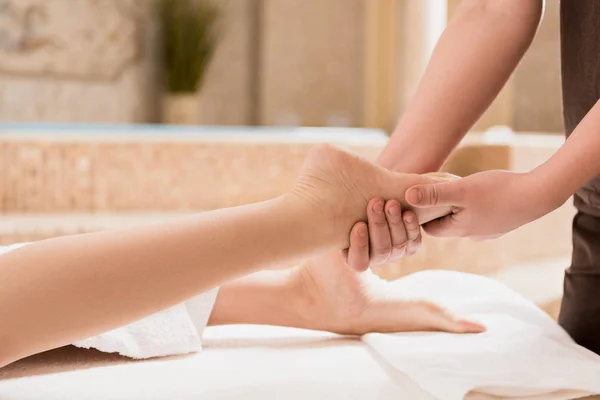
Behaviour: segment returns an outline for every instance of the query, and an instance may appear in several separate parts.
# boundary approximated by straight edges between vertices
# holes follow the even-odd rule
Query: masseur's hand
[[[539,178],[534,172],[520,173],[498,170],[492,170],[474,174],[465,178],[450,182],[413,186],[406,191],[407,202],[412,206],[418,208],[425,208],[444,205],[452,207],[452,214],[432,221],[422,226],[429,235],[440,237],[465,237],[477,240],[496,238],[521,226],[535,220],[552,211],[560,205],[547,195],[546,187],[552,184]]]
[[[404,257],[414,254],[421,245],[421,230],[415,213],[410,210],[403,211],[400,203],[396,200],[388,200],[387,202],[380,198],[375,198],[368,202],[367,211],[368,223],[360,222],[353,227],[350,236],[350,247],[343,252],[349,267],[356,271],[364,271],[371,266],[397,261]]]
[[[415,254],[421,244],[421,231],[416,214],[411,210],[402,210],[401,204],[396,200],[385,201],[380,198],[374,198],[369,201],[367,208],[367,224],[360,222],[353,227],[350,236],[350,247],[343,254],[349,267],[357,271],[364,271],[372,266],[395,262],[403,258]],[[438,172],[436,173],[424,174],[441,182],[447,182],[456,180],[461,178],[451,174]]]

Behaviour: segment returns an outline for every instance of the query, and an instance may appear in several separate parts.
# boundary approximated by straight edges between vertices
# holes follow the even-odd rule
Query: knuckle
[[[357,250],[368,249],[369,245],[367,240],[363,241],[354,245],[353,247],[357,249]]]
[[[371,261],[376,264],[381,264],[387,262],[391,255],[391,252],[387,251],[388,252],[381,252],[375,251],[377,252],[373,252],[373,254],[371,258]]]
[[[406,247],[407,249],[408,241],[404,241],[393,245],[393,250],[396,251],[405,251]]]
[[[431,189],[430,191],[429,189],[429,201],[431,205],[435,205],[438,204],[439,198],[439,190],[436,186],[432,186]]]
[[[377,218],[379,219],[374,219],[370,221],[372,226],[378,228],[387,228],[388,224],[385,218],[381,219]]]
[[[384,257],[388,257],[389,256],[391,252],[391,248],[387,247],[389,248],[375,248],[373,252],[374,256],[382,258]]]
[[[402,222],[402,217],[400,216],[395,216],[389,215],[388,214],[387,219],[388,224],[397,225],[401,224]]]
[[[421,229],[418,225],[418,227],[414,229],[407,229],[407,231],[409,238],[410,241],[414,241],[418,239],[421,235]]]

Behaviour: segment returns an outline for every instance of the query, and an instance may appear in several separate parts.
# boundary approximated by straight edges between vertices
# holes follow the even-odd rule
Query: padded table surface
[[[115,355],[67,347],[40,354],[13,364],[0,370],[0,400],[54,399],[137,399],[141,400],[158,399],[284,399],[288,400],[303,399],[372,399],[383,400],[394,399],[429,400],[434,399],[388,365],[365,344],[356,338],[343,337],[327,333],[274,327],[243,326],[209,327],[205,333],[204,350],[196,354],[149,360],[136,361]]]

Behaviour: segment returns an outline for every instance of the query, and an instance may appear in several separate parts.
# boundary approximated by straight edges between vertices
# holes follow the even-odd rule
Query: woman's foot
[[[479,333],[485,331],[484,327],[478,324],[457,318],[438,306],[428,302],[403,298],[402,293],[392,292],[390,283],[381,280],[371,272],[357,273],[347,267],[340,252],[336,252],[328,255],[312,259],[295,269],[292,274],[291,284],[298,302],[297,306],[301,315],[302,327],[345,334],[354,334],[358,335],[373,332],[442,331],[457,333]]]
[[[323,223],[335,228],[335,232],[347,236],[355,222],[366,219],[367,202],[374,197],[380,197],[385,200],[392,199],[397,199],[404,210],[409,208],[404,198],[405,191],[410,187],[417,184],[435,182],[445,179],[440,177],[411,174],[402,174],[393,172],[380,167],[354,154],[346,152],[329,145],[319,145],[312,148],[307,156],[299,175],[298,179],[292,191],[292,195],[300,199],[318,211],[322,217]],[[452,211],[447,206],[433,209],[423,209],[415,210],[418,219],[421,224],[448,214]]]

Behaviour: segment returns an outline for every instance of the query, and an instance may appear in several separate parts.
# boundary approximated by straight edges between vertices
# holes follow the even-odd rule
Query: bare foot
[[[479,333],[485,331],[484,327],[478,324],[456,318],[445,310],[431,303],[403,298],[402,293],[392,292],[389,283],[382,280],[369,271],[360,274],[348,269],[339,251],[328,255],[312,259],[294,270],[292,279],[294,290],[298,291],[303,323],[307,328],[346,334],[354,334],[358,335],[373,332],[442,331],[457,333]]]
[[[417,184],[435,182],[446,179],[443,177],[396,173],[380,167],[354,154],[346,152],[329,145],[318,145],[311,149],[304,163],[292,193],[315,208],[321,211],[324,221],[334,226],[337,232],[343,232],[347,236],[353,224],[358,221],[366,219],[366,205],[371,198],[378,197],[385,199],[395,199],[400,202],[404,210],[410,209],[404,198],[405,191],[410,187]],[[452,211],[449,207],[434,208],[414,210],[421,224],[446,215]]]

